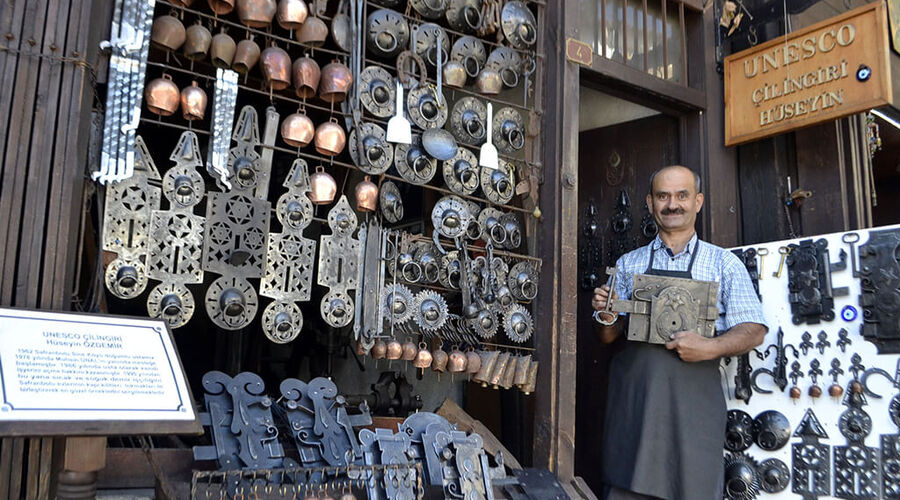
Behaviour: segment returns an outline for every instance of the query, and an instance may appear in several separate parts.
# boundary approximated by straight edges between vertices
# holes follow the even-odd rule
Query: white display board
[[[178,355],[164,321],[149,319],[0,308],[0,434],[21,434],[35,423],[76,422],[72,425],[55,427],[68,434],[81,427],[88,433],[101,433],[104,427],[116,433],[141,430],[148,433],[174,429],[158,423],[168,421],[191,423],[174,427],[183,431],[199,430],[191,396]],[[157,422],[156,426],[129,426],[126,422],[151,422]],[[116,422],[118,425],[105,426],[97,422]],[[54,430],[54,426],[36,425],[42,429]]]
[[[758,385],[773,392],[769,394],[753,393],[749,403],[734,398],[734,381],[737,365],[735,358],[723,367],[727,407],[744,411],[754,418],[764,410],[777,410],[789,418],[792,436],[788,444],[777,451],[765,451],[755,444],[744,452],[759,462],[769,458],[779,458],[792,470],[792,444],[802,441],[793,435],[808,409],[812,410],[829,437],[820,441],[830,446],[831,466],[829,491],[834,492],[835,477],[834,464],[834,447],[848,445],[838,426],[840,415],[849,408],[844,405],[844,397],[832,399],[827,391],[834,381],[829,372],[832,360],[837,359],[843,372],[836,381],[846,390],[854,375],[850,372],[852,355],[859,354],[865,368],[881,368],[893,377],[897,373],[900,354],[879,354],[876,346],[861,337],[862,309],[859,304],[860,280],[852,277],[851,248],[842,239],[843,232],[823,235],[754,245],[755,250],[766,249],[769,253],[764,257],[759,284],[762,304],[769,331],[760,351],[777,342],[779,326],[784,333],[784,343],[799,348],[805,331],[810,333],[813,347],[795,357],[792,349],[788,348],[786,372],[790,376],[792,363],[799,360],[804,376],[796,383],[803,393],[798,400],[791,399],[789,393],[792,383],[789,376],[787,386],[783,392],[773,382],[772,377],[763,374],[757,378]],[[786,263],[779,279],[772,274],[778,270],[780,258],[779,248],[808,239],[817,240],[821,238],[827,239],[831,262],[836,262],[841,248],[847,252],[847,269],[832,272],[832,287],[849,287],[849,295],[834,298],[835,319],[817,324],[793,324],[788,295],[788,269]],[[879,375],[868,379],[868,387],[883,398],[866,397],[867,405],[862,408],[871,418],[872,430],[865,440],[866,447],[881,448],[881,435],[900,432],[890,419],[888,409],[891,399],[899,391],[890,381]],[[808,392],[812,384],[809,373],[812,359],[818,359],[823,373],[818,379],[818,385],[822,390],[822,397],[812,398]],[[749,354],[752,370],[764,367],[775,370],[775,356],[773,348],[767,359],[761,360],[753,353]],[[756,498],[791,499],[802,498],[789,485],[785,491],[771,494],[761,490]],[[860,236],[855,248],[868,242],[870,231],[899,228],[900,225],[853,231]],[[843,352],[838,345],[839,331],[846,328],[850,342]],[[857,311],[855,320],[845,321],[840,312],[849,305]],[[815,347],[823,330],[830,345],[821,349]],[[821,495],[817,498],[837,498],[829,495]]]

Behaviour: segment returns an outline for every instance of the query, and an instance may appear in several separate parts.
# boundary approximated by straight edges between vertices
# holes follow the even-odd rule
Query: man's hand
[[[670,350],[675,350],[683,361],[690,362],[696,362],[714,359],[718,357],[713,340],[703,337],[692,331],[679,331],[672,335],[672,340],[666,344],[666,348]]]
[[[618,296],[614,289],[611,291],[609,285],[603,285],[600,287],[594,289],[594,293],[592,299],[592,307],[598,311],[602,311],[606,309],[610,294],[611,292],[613,301],[618,298]]]
[[[611,294],[613,300],[618,298],[618,294],[607,285],[604,285],[598,288],[595,288],[591,303],[594,310],[599,311],[603,319],[609,321],[613,321],[618,318],[618,313],[610,311],[605,313],[606,306]],[[601,342],[608,344],[614,341],[622,333],[622,322],[616,322],[611,325],[603,325],[596,321],[592,321],[600,337]]]

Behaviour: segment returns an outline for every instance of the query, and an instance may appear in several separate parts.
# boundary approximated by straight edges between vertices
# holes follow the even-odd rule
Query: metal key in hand
[[[615,285],[617,273],[617,267],[607,267],[606,272],[610,277],[608,282],[609,290],[605,308],[601,311],[595,311],[593,317],[597,322],[603,325],[608,326],[612,325],[618,318],[618,314],[612,310],[612,295]],[[612,315],[612,320],[603,319],[601,313],[605,313],[608,315]]]
[[[765,256],[769,254],[769,250],[766,248],[757,248],[757,254],[759,257],[759,264],[758,279],[763,279],[764,275],[764,260]]]
[[[778,269],[773,275],[774,277],[779,278],[781,277],[786,258],[791,251],[790,247],[781,246],[783,247],[779,247],[778,251],[781,256]]]

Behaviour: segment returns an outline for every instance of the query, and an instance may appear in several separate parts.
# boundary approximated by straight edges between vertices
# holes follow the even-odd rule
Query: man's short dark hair
[[[662,167],[658,169],[652,173],[649,180],[648,193],[652,195],[653,193],[653,185],[655,178],[657,174],[666,169],[675,167],[679,167],[684,168],[688,170],[692,173],[694,180],[695,188],[697,193],[701,193],[701,178],[700,174],[695,171],[688,168],[682,165],[667,165],[669,166]]]

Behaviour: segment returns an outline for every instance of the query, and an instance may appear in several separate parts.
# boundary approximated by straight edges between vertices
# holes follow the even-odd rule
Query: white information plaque
[[[12,424],[16,421],[27,429],[29,423],[75,423],[59,432],[102,433],[104,428],[110,433],[199,431],[198,420],[182,366],[165,321],[151,319],[0,308],[0,434],[21,434],[26,431]],[[191,425],[164,426],[162,422],[183,422]],[[128,421],[150,423],[155,425],[127,425]],[[102,425],[97,422],[116,422],[116,425]],[[38,425],[40,429],[56,428]]]

